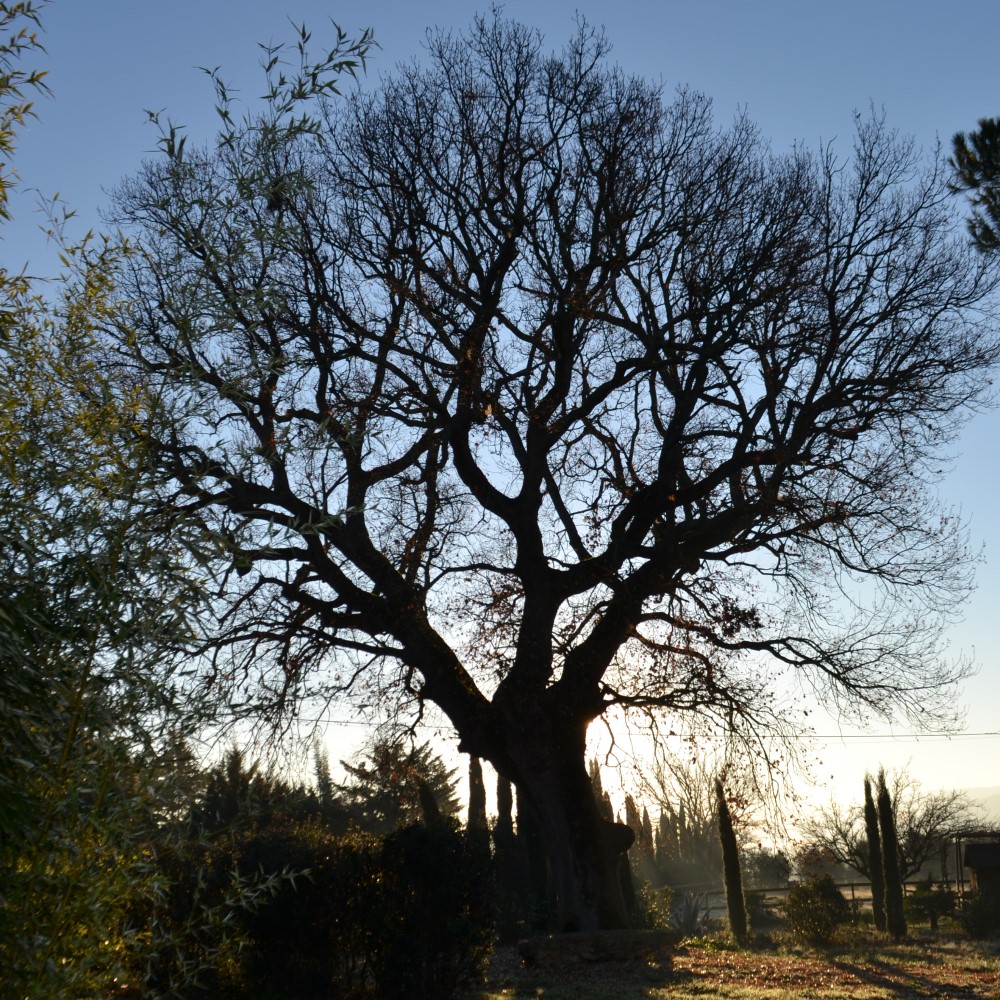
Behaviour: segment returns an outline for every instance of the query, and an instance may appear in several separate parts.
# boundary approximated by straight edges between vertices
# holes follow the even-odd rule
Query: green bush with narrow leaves
[[[381,846],[377,837],[358,833],[337,837],[317,824],[281,824],[223,839],[217,847],[240,877],[250,879],[263,874],[280,880],[271,898],[239,910],[238,925],[245,943],[238,962],[239,974],[230,985],[240,997],[246,985],[264,995],[276,997],[343,996],[362,990],[368,977],[370,956],[381,931],[385,902],[379,892],[381,877]]]

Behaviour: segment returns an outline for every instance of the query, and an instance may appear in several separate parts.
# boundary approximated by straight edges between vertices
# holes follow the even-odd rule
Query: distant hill
[[[982,806],[987,825],[1000,825],[1000,786],[990,786],[992,787],[971,788],[963,789],[974,802]]]

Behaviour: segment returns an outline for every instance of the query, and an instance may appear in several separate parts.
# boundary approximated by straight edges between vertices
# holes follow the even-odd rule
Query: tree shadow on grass
[[[938,997],[948,1000],[976,1000],[999,995],[995,991],[1000,989],[1000,977],[995,977],[992,986],[986,982],[970,982],[971,976],[966,970],[954,970],[954,977],[966,981],[948,982],[942,976],[930,973],[923,974],[909,963],[906,968],[897,963],[874,959],[869,960],[862,964],[848,961],[831,959],[831,966],[871,987],[878,987],[888,995],[907,1000],[911,998]],[[926,965],[940,967],[944,963],[937,957],[920,960]]]

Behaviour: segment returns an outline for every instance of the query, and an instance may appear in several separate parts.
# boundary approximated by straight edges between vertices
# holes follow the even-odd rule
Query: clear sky
[[[929,150],[985,116],[1000,115],[1000,3],[991,0],[875,0],[820,3],[815,0],[722,0],[598,3],[593,0],[516,0],[503,5],[507,15],[539,28],[555,49],[571,34],[575,10],[607,31],[615,59],[628,71],[702,91],[714,98],[717,116],[725,121],[744,106],[779,152],[798,140],[813,148],[823,141],[850,141],[854,112],[883,107],[889,123]],[[154,145],[155,133],[145,122],[145,109],[166,109],[174,122],[188,126],[194,142],[211,135],[213,94],[198,66],[223,67],[222,76],[251,99],[261,92],[257,43],[292,39],[289,19],[308,24],[320,49],[332,17],[350,33],[371,26],[381,47],[369,64],[369,81],[420,53],[426,27],[465,27],[476,8],[468,3],[417,4],[395,0],[372,0],[358,5],[312,0],[187,0],[55,0],[44,13],[46,65],[54,98],[39,103],[40,119],[21,136],[16,161],[25,185],[49,196],[58,192],[78,214],[79,231],[98,226],[106,190],[133,171]],[[852,796],[866,768],[907,763],[928,788],[1000,786],[1000,643],[996,634],[1000,596],[1000,523],[995,515],[1000,411],[976,417],[961,439],[953,469],[941,485],[942,496],[961,511],[984,550],[977,593],[967,607],[965,622],[948,633],[953,653],[973,654],[981,671],[957,696],[967,711],[967,735],[945,741],[879,725],[874,735],[840,737],[836,719],[819,725],[817,776]],[[29,191],[13,202],[17,217],[0,248],[5,265],[43,273],[52,269],[51,254],[36,231]],[[339,732],[355,738],[360,730],[345,727]]]

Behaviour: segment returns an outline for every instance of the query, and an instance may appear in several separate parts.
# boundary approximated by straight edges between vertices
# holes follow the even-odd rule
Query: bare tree
[[[368,94],[306,106],[314,73],[291,95],[279,83],[264,110],[238,122],[221,87],[222,130],[214,148],[192,150],[168,127],[160,156],[118,192],[116,218],[133,236],[117,336],[138,377],[157,388],[173,418],[152,435],[164,478],[164,502],[204,524],[207,553],[226,565],[211,684],[231,684],[234,699],[256,713],[291,711],[302,696],[384,698],[390,692],[439,707],[457,728],[463,750],[491,762],[531,802],[550,852],[563,924],[586,928],[618,921],[614,866],[584,763],[587,725],[611,707],[703,715],[722,729],[752,736],[793,726],[773,694],[772,676],[792,672],[837,706],[939,721],[940,689],[964,674],[935,655],[940,625],[970,586],[962,524],[935,504],[940,453],[985,394],[997,351],[990,306],[997,266],[955,240],[944,167],[875,121],[860,122],[853,156],[772,153],[747,119],[716,127],[708,100],[686,91],[673,96],[608,64],[605,39],[583,25],[561,53],[549,56],[535,31],[489,17],[463,35],[432,35],[425,57]]]
[[[719,879],[722,875],[722,856],[720,844],[715,785],[718,773],[719,757],[692,745],[689,756],[659,752],[640,776],[641,796],[654,803],[658,814],[657,829],[660,859],[664,869],[686,867],[691,873],[690,881]],[[744,784],[737,780],[735,784],[739,791],[732,804],[738,815],[736,829],[742,835],[746,833]],[[732,773],[727,770],[727,782],[732,785]]]
[[[940,860],[944,843],[951,834],[969,824],[976,817],[976,808],[965,793],[958,791],[927,792],[904,768],[890,775],[887,783],[895,819],[901,878],[908,879],[926,865]],[[803,833],[808,842],[824,851],[837,862],[848,865],[867,878],[873,877],[863,802],[846,807],[834,800],[803,823]]]

